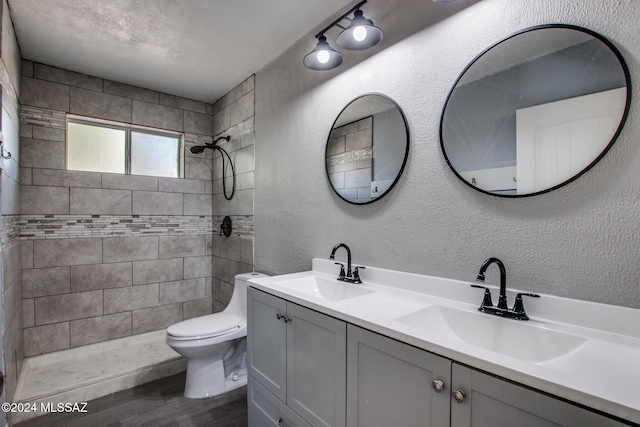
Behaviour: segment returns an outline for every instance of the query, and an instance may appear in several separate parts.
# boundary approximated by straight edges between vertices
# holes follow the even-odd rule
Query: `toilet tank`
[[[234,288],[232,297],[227,307],[224,311],[234,312],[244,319],[247,317],[247,294],[248,280],[257,278],[268,277],[268,275],[261,273],[253,272],[251,273],[247,273],[239,274],[235,276]]]

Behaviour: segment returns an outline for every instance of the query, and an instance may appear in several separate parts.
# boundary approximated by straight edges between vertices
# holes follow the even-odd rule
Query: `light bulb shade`
[[[364,17],[362,10],[356,10],[354,13],[354,17],[349,26],[338,35],[336,42],[340,47],[351,50],[361,50],[369,48],[379,43],[383,37],[383,32],[377,27],[375,27],[372,21]]]
[[[329,45],[324,36],[321,36],[316,47],[308,54],[304,58],[303,63],[307,68],[315,70],[329,70],[338,67],[343,61],[343,57],[341,53],[335,50]]]

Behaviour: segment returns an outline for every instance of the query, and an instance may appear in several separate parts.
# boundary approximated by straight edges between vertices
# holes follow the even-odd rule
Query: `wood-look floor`
[[[176,375],[158,380],[87,402],[87,413],[57,413],[45,415],[16,424],[17,427],[166,427],[196,427],[200,426],[223,427],[247,427],[247,411],[246,386],[218,398],[206,399],[188,399],[183,396],[185,373]]]

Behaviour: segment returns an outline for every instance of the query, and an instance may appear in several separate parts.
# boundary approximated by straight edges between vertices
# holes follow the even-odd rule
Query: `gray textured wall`
[[[441,153],[438,135],[440,114],[447,95],[460,72],[481,50],[525,27],[547,23],[564,23],[584,26],[607,36],[621,51],[630,66],[633,82],[638,81],[640,52],[637,23],[640,18],[640,2],[633,0],[486,0],[439,4],[422,0],[369,2],[364,11],[385,31],[385,38],[375,54],[364,52],[346,52],[342,67],[324,74],[303,68],[302,57],[314,47],[314,30],[256,75],[256,139],[255,254],[256,270],[272,273],[286,273],[310,269],[312,256],[327,258],[334,244],[344,242],[350,246],[356,263],[472,281],[483,259],[494,255],[505,261],[510,288],[640,308],[640,224],[638,164],[640,165],[638,95],[634,93],[629,119],[619,139],[602,161],[578,180],[552,193],[521,199],[501,199],[476,192],[459,181],[449,169]],[[352,98],[367,92],[381,92],[393,98],[405,112],[411,130],[411,150],[403,178],[388,196],[372,205],[350,206],[332,193],[324,172],[324,152],[327,133],[339,112]]]

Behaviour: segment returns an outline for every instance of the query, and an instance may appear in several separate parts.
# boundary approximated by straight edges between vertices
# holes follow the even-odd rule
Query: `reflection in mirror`
[[[564,25],[545,25],[524,30],[485,50],[464,71],[451,91],[443,110],[440,133],[443,152],[448,163],[459,178],[476,189],[490,194],[510,197],[535,195],[552,190],[575,179],[596,163],[613,144],[626,119],[630,98],[630,76],[624,60],[616,48],[602,36],[582,28]]]
[[[399,179],[407,159],[409,146],[409,132],[404,115],[396,103],[388,97],[378,94],[367,94],[355,99],[344,108],[334,123],[327,142],[325,159],[328,178],[333,189],[342,199],[354,204],[365,204],[374,202],[388,193]]]

